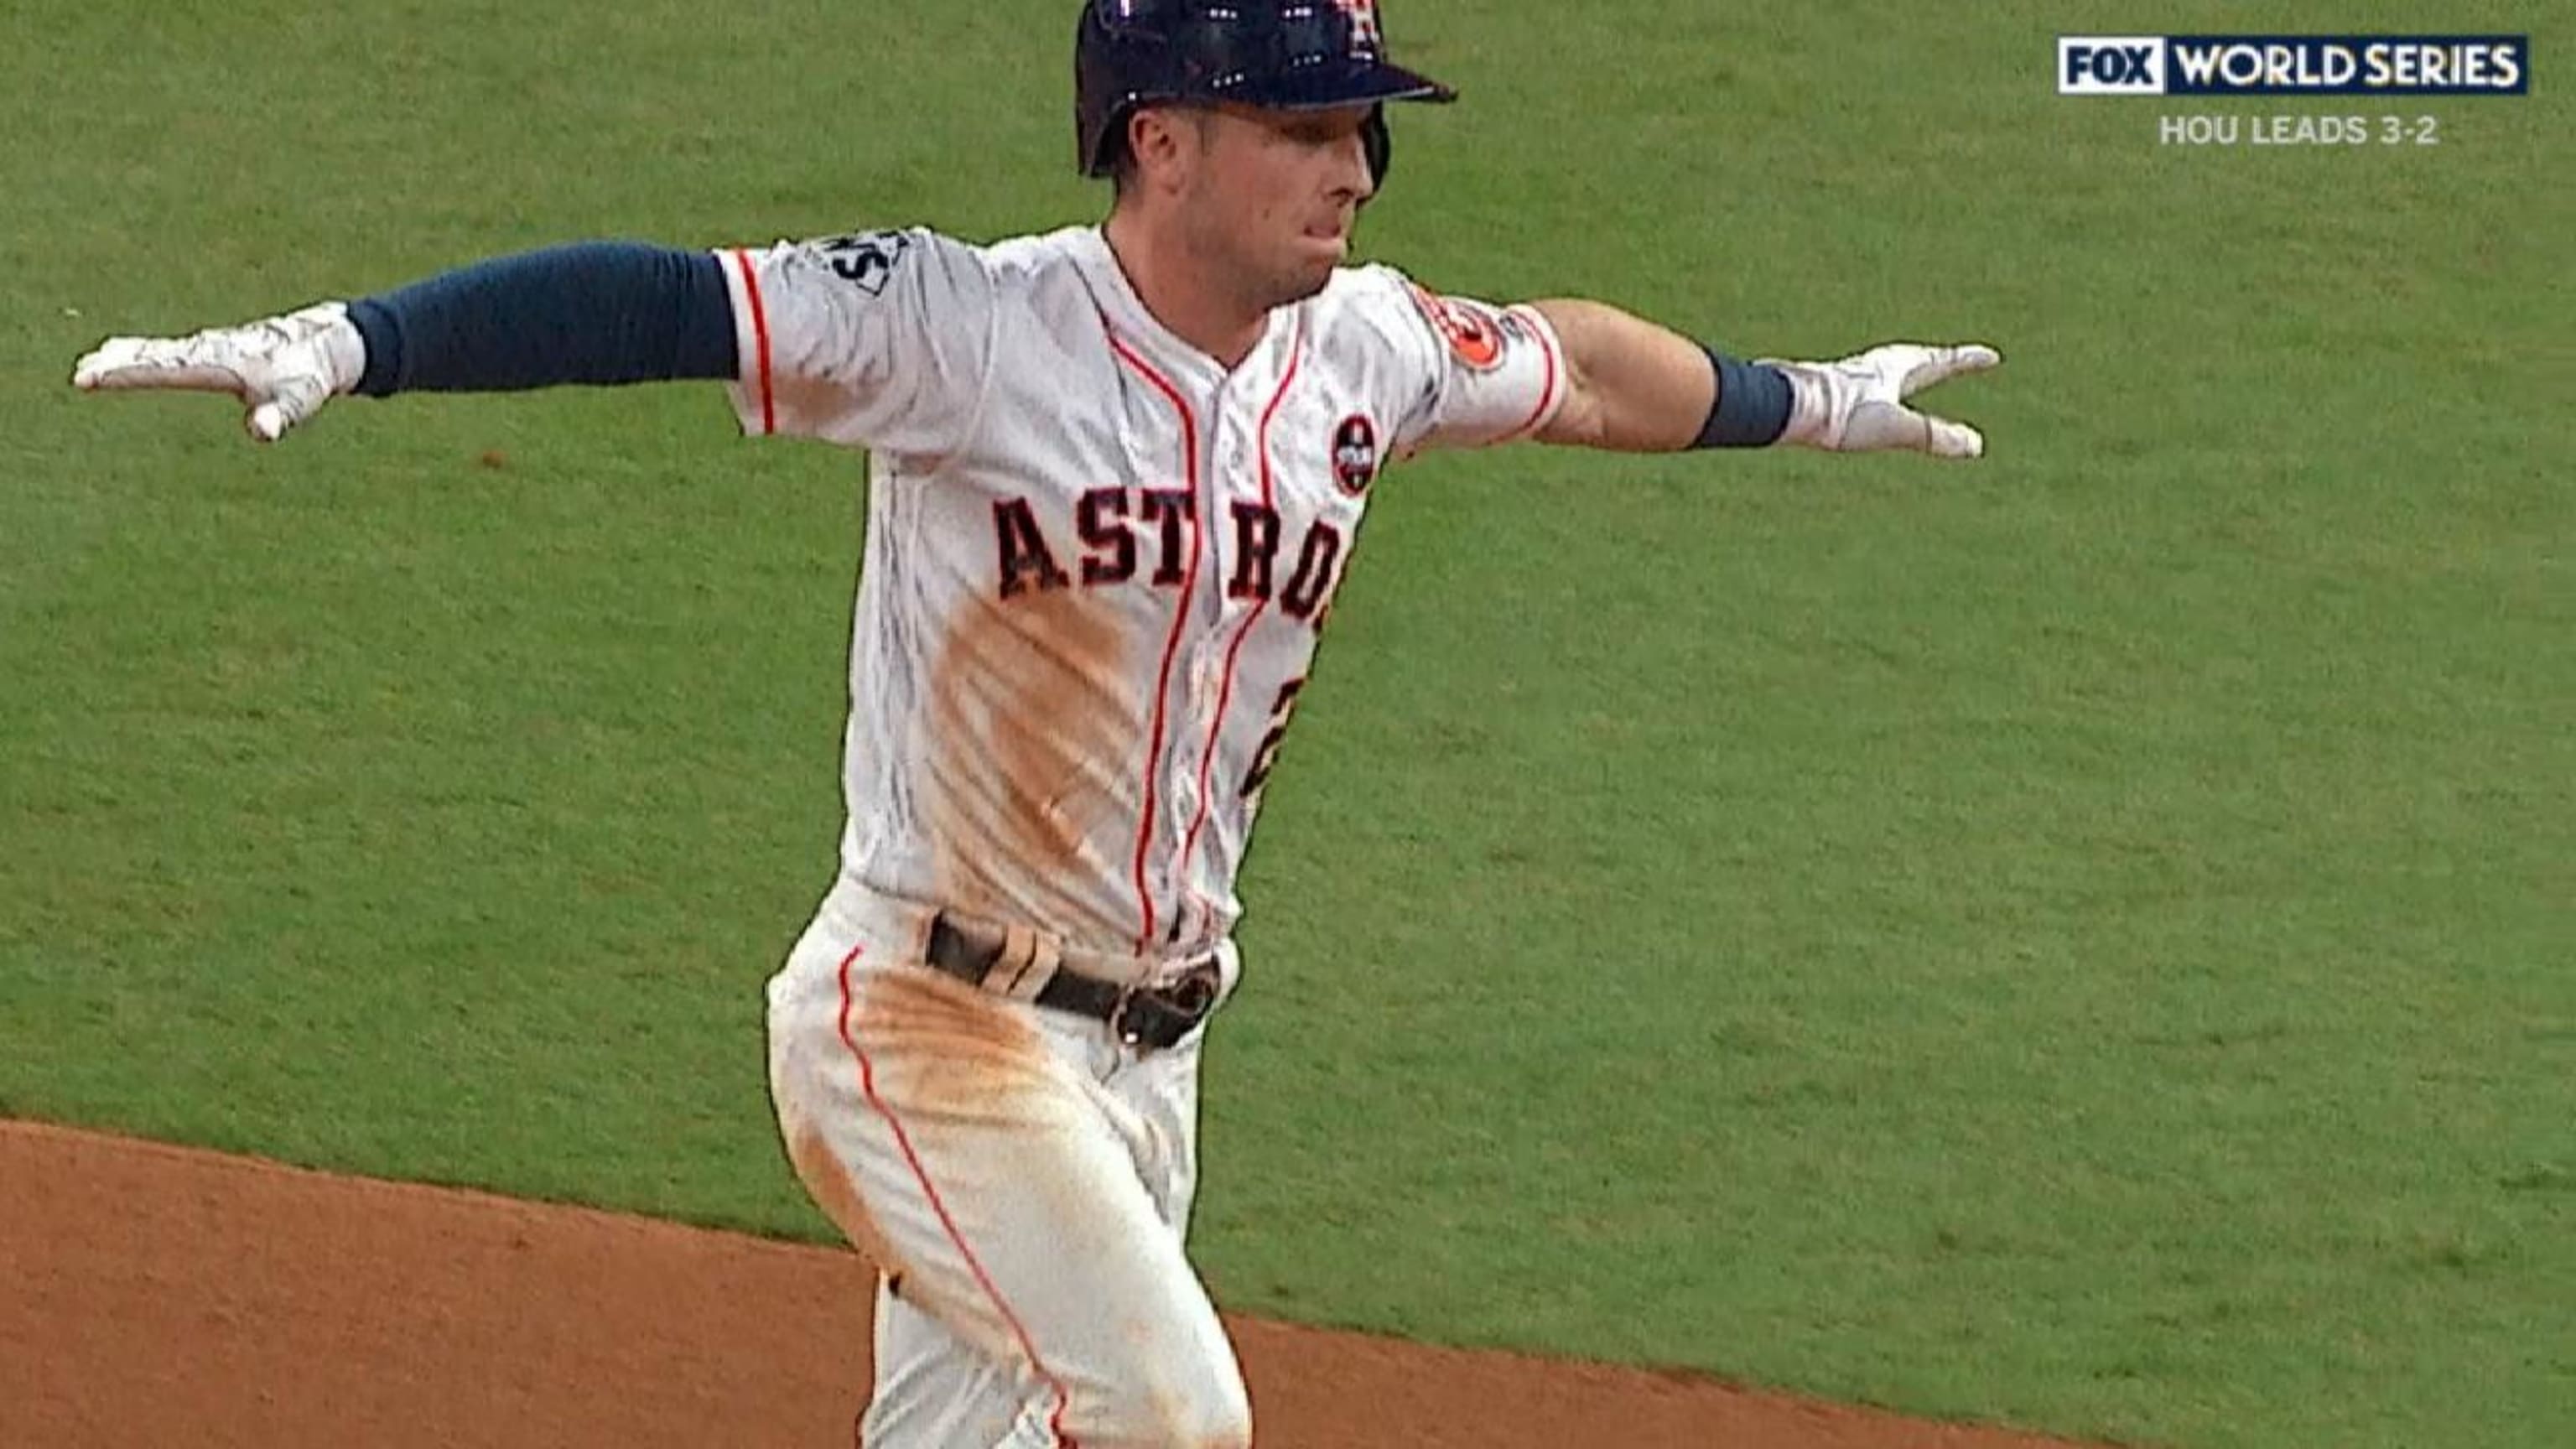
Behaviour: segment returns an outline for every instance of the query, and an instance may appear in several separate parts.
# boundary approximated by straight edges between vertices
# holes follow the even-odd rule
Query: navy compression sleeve
[[[731,305],[720,263],[713,254],[622,242],[586,242],[484,261],[349,304],[349,317],[366,343],[366,370],[354,391],[376,397],[404,391],[500,391],[568,384],[616,384],[675,379],[733,379],[738,371]]]
[[[1711,412],[1692,447],[1764,447],[1774,444],[1784,432],[1794,406],[1794,385],[1778,367],[1761,363],[1745,363],[1702,343],[1718,376],[1718,391]]]

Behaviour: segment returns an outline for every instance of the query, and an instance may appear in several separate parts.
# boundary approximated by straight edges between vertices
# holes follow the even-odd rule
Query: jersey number
[[[1254,807],[1275,763],[1277,754],[1304,678],[1291,678],[1281,688],[1272,708],[1270,726],[1257,748],[1254,759],[1244,778],[1239,793],[1247,810]]]

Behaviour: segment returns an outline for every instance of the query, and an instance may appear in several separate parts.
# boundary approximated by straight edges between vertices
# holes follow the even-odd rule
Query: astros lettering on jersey
[[[1163,328],[1135,295],[1097,227],[1078,227],[981,247],[915,228],[724,253],[742,360],[732,399],[747,432],[803,435],[872,450],[864,565],[855,609],[845,767],[844,871],[873,891],[994,921],[1031,923],[1079,947],[1171,957],[1202,953],[1229,934],[1240,913],[1235,882],[1266,777],[1383,466],[1423,448],[1509,442],[1544,426],[1567,387],[1557,339],[1538,312],[1433,295],[1383,265],[1340,269],[1321,294],[1271,313],[1262,342],[1231,372]]]

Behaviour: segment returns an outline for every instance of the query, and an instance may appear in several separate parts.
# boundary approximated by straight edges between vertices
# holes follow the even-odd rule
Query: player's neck
[[[1230,371],[1255,349],[1269,325],[1267,309],[1248,308],[1206,281],[1203,270],[1166,234],[1144,223],[1130,210],[1113,211],[1102,232],[1130,287],[1154,319],[1177,338],[1204,353]]]

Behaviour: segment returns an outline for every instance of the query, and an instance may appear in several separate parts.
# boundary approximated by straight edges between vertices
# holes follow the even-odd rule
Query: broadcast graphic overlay
[[[2159,146],[2214,148],[2267,147],[2343,148],[2439,146],[2455,138],[2449,123],[2465,101],[2529,96],[2532,80],[2531,41],[2527,34],[2188,34],[2058,36],[2054,82],[2060,97],[2155,98],[2186,103],[2159,109],[2154,137]],[[2191,102],[2249,98],[2278,102],[2261,108],[2192,106]]]

